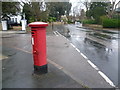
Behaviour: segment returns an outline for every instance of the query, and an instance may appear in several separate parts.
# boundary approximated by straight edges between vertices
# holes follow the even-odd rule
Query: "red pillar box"
[[[30,23],[29,26],[30,27],[31,27],[32,40],[33,52],[34,66],[34,73],[40,74],[45,73],[47,73],[48,69],[47,71],[47,67],[46,52],[46,26],[48,26],[48,24],[43,22],[32,22],[34,23]]]

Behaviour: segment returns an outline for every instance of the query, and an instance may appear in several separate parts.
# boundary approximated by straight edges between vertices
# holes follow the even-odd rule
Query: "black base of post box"
[[[44,74],[48,72],[47,63],[46,65],[40,66],[38,66],[34,65],[34,73],[37,74]]]

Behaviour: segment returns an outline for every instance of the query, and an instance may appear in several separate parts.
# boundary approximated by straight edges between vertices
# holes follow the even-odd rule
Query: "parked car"
[[[82,23],[76,21],[75,24],[76,27],[82,27]]]

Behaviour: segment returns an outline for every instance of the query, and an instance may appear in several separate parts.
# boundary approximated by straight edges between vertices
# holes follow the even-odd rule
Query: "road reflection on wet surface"
[[[66,25],[65,27],[63,26],[56,26],[56,27],[55,31],[57,28],[58,32],[59,32],[67,38],[83,53],[89,58],[87,59],[89,59],[103,72],[111,79],[116,86],[118,85],[118,42],[119,38],[118,35],[118,31],[112,31],[94,30],[85,29],[76,27],[75,25]],[[69,34],[71,36],[66,35],[68,29],[70,31]]]

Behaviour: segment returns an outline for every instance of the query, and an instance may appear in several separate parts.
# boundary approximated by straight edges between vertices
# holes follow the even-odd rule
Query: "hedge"
[[[68,20],[67,23],[70,24],[75,23],[70,20]]]
[[[96,24],[95,20],[85,20],[84,19],[83,24]]]
[[[112,19],[106,18],[107,19],[103,19],[102,22],[102,26],[105,28],[120,28],[120,20],[116,19]]]

